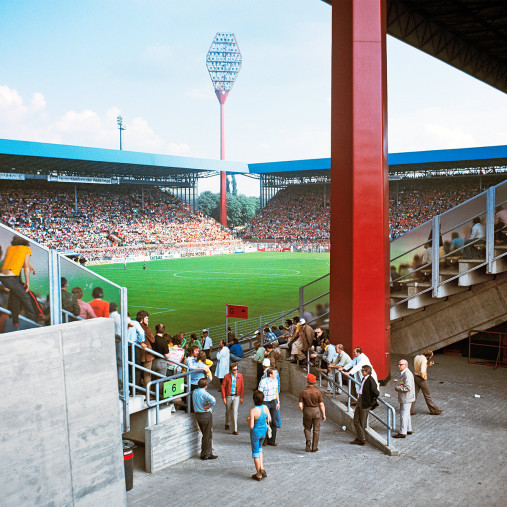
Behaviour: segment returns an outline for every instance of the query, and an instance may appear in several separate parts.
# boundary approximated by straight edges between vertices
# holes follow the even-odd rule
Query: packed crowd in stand
[[[61,250],[85,251],[88,255],[103,248],[111,257],[123,251],[119,247],[130,247],[137,251],[150,253],[177,246],[220,244],[228,246],[240,243],[229,230],[223,228],[214,220],[198,212],[194,213],[189,206],[171,194],[154,187],[144,187],[144,210],[142,203],[141,186],[115,187],[83,185],[78,186],[76,211],[73,185],[25,181],[21,183],[4,183],[0,192],[0,214],[2,222],[43,245]]]
[[[451,182],[442,180],[436,181],[405,181],[399,184],[399,193],[395,189],[396,182],[391,188],[389,199],[390,220],[389,224],[391,240],[402,235],[408,231],[429,220],[434,216],[442,213],[473,197],[482,191],[477,182],[461,183],[455,180]]]
[[[329,242],[330,209],[328,201],[324,203],[323,185],[302,185],[288,187],[279,191],[273,198],[269,200],[265,208],[260,210],[244,230],[244,238],[252,240],[273,239],[283,243],[298,243]]]

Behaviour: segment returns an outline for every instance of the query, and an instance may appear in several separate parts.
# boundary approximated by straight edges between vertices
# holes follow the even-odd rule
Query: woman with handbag
[[[257,390],[253,394],[253,400],[255,407],[251,409],[250,416],[246,419],[249,425],[252,451],[256,472],[252,475],[252,479],[259,481],[268,476],[263,467],[263,453],[262,444],[267,434],[271,429],[269,425],[271,418],[268,408],[263,404],[264,400],[264,392]]]

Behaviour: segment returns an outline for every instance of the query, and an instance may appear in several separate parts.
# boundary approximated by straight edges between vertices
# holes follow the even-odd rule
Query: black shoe
[[[230,427],[227,423],[225,426],[225,429],[226,431],[230,429]]]
[[[407,435],[411,435],[414,433],[411,431],[407,431]]]
[[[393,435],[393,438],[406,438],[406,436],[407,435],[403,434],[397,433],[399,434]]]
[[[269,443],[269,441],[267,445],[272,446],[277,446],[277,443],[273,442],[274,443]]]
[[[201,457],[201,460],[211,460],[216,459],[219,457],[216,455],[208,455],[210,456],[205,456]]]
[[[314,448],[316,449],[312,449],[311,452],[318,452],[318,448]]]

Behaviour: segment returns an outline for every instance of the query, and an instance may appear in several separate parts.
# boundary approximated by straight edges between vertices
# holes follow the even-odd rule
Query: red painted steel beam
[[[350,353],[354,347],[361,347],[370,360],[380,379],[387,379],[390,373],[388,199],[386,40],[385,0],[346,0],[332,4],[332,110],[331,133],[331,245],[330,308],[330,335],[333,343],[343,343]]]
[[[229,94],[221,94],[217,93],[217,97],[219,98],[220,106],[220,159],[225,161],[225,113],[224,108],[226,99]],[[227,227],[227,212],[226,189],[226,172],[220,172],[220,223],[225,227]]]

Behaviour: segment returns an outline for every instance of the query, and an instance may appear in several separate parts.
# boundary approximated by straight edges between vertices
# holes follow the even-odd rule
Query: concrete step
[[[473,285],[491,280],[493,276],[485,272],[485,268],[486,264],[484,259],[461,259],[459,262],[459,271],[460,275],[458,285],[468,287]],[[467,273],[463,273],[471,269],[474,270]]]
[[[414,313],[423,310],[421,309],[408,309],[406,305],[406,303],[398,305],[394,306],[391,306],[390,311],[390,320],[392,321],[403,318],[410,315]]]

